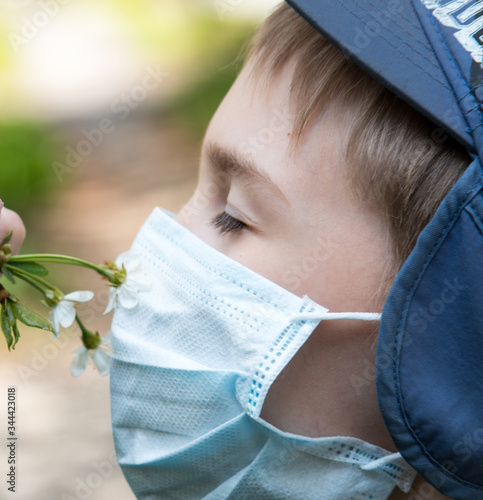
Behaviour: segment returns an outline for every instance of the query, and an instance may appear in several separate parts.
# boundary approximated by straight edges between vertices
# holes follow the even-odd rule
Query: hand
[[[10,242],[12,247],[12,253],[18,253],[25,238],[26,230],[24,225],[19,215],[15,212],[4,207],[0,199],[0,243],[12,229],[13,233],[12,238]]]

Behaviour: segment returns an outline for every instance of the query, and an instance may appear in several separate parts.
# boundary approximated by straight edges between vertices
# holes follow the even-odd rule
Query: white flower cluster
[[[87,367],[90,356],[93,361],[94,365],[103,376],[109,374],[110,360],[109,355],[105,348],[110,345],[111,337],[110,331],[107,335],[102,338],[100,346],[95,349],[88,349],[84,346],[79,347],[74,353],[76,356],[71,366],[71,371],[72,375],[77,377],[83,373]]]
[[[151,283],[150,278],[142,271],[140,258],[134,253],[127,251],[120,255],[115,262],[116,267],[120,269],[125,269],[126,273],[126,277],[124,283],[118,287],[110,286],[110,295],[108,304],[104,314],[106,314],[119,306],[127,309],[131,309],[137,306],[139,293],[150,289]]]
[[[111,284],[109,300],[105,314],[116,308],[120,307],[131,309],[137,306],[139,293],[150,289],[150,278],[141,270],[141,262],[138,256],[128,251],[120,255],[115,262],[116,267],[126,273],[123,283],[117,286]],[[71,366],[71,374],[78,377],[85,371],[90,357],[95,366],[102,375],[109,373],[109,355],[107,351],[111,338],[110,333],[103,337],[97,348],[87,348],[83,345],[74,352],[76,356]],[[94,297],[94,293],[90,291],[76,291],[66,295],[52,308],[49,318],[58,337],[60,326],[67,328],[73,324],[76,318],[76,304],[90,301]]]

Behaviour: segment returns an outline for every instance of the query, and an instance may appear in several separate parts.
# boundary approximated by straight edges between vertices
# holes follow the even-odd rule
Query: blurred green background
[[[163,120],[171,120],[173,125],[183,128],[190,134],[193,141],[199,141],[213,112],[232,83],[241,64],[244,48],[253,33],[260,8],[254,13],[246,9],[237,15],[237,5],[244,2],[205,2],[198,0],[164,0],[159,2],[123,0],[103,3],[83,0],[81,9],[85,17],[85,27],[80,22],[77,30],[85,29],[84,36],[89,37],[89,18],[94,19],[100,11],[118,30],[116,36],[141,58],[147,61],[161,61],[164,67],[177,75],[176,85],[156,101],[151,98],[142,108],[148,107]],[[26,68],[24,52],[30,51],[39,57],[32,48],[43,34],[42,29],[52,29],[54,24],[62,23],[63,10],[78,10],[80,2],[62,6],[55,16],[42,9],[50,18],[48,24],[43,28],[37,26],[44,17],[34,17],[39,10],[37,2],[30,2],[25,9],[8,10],[0,19],[0,93],[4,111],[0,116],[0,181],[1,195],[8,207],[18,211],[28,220],[35,207],[54,196],[61,186],[52,172],[51,163],[62,156],[62,127],[65,121],[73,122],[77,118],[69,109],[59,110],[57,105],[53,114],[44,106],[40,108],[25,95],[26,86],[15,86]],[[69,54],[61,51],[50,55],[50,60],[56,62],[54,71],[62,71],[62,58]],[[85,87],[84,99],[87,104],[97,83]],[[35,88],[35,74],[28,68],[24,78],[32,78],[31,87]],[[103,114],[102,105],[92,108],[92,115]],[[37,27],[39,32],[30,39],[24,34],[34,32]],[[49,92],[44,82],[41,92]],[[79,100],[79,95],[73,95],[72,100]],[[267,2],[266,9],[275,2]]]

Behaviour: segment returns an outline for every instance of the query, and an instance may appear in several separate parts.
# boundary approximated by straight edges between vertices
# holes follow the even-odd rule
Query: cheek
[[[282,244],[270,251],[269,258],[265,258],[263,264],[258,265],[258,272],[298,296],[308,295],[313,300],[335,312],[359,311],[364,312],[377,312],[382,310],[387,290],[386,273],[388,269],[390,251],[383,236],[353,230],[348,232],[335,230],[325,232],[319,231],[323,236],[300,235],[299,239],[291,239],[289,245]]]
[[[345,238],[333,239],[327,249],[326,259],[318,261],[314,254],[305,260],[301,267],[307,277],[305,284],[307,294],[314,300],[335,312],[357,311],[362,312],[378,312],[382,311],[387,290],[386,281],[387,264],[389,259],[389,252],[383,239],[368,235],[359,236],[347,234]]]

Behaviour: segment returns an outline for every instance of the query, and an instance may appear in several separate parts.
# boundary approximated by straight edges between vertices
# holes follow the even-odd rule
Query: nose
[[[6,208],[2,205],[0,208],[0,243],[12,230],[12,237],[10,241],[13,253],[17,253],[19,252],[26,235],[26,230],[22,220],[19,215],[15,212]]]

